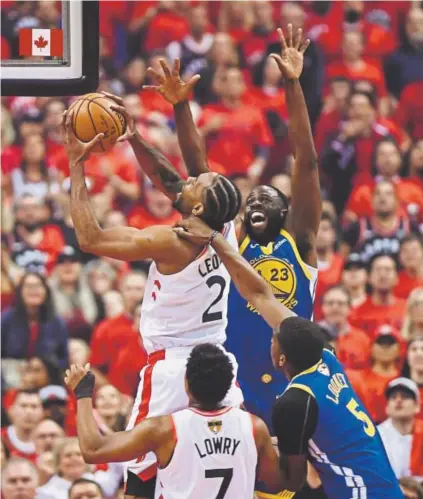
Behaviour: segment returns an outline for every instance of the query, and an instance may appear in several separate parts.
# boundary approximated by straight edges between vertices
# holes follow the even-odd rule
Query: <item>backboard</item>
[[[85,94],[96,90],[99,76],[99,1],[64,0],[62,1],[37,2],[29,1],[2,1],[1,72],[1,94],[7,96],[60,96]]]

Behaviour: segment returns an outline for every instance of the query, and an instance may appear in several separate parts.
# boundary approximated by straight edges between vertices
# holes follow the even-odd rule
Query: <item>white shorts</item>
[[[142,370],[140,374],[140,380],[134,405],[126,430],[130,430],[145,418],[168,415],[187,408],[189,403],[184,384],[187,360],[193,347],[177,347],[155,352],[149,356],[149,362]],[[145,482],[155,476],[157,471],[156,457],[153,452],[125,464],[125,482],[127,478],[127,471],[130,471]],[[238,407],[243,403],[243,397],[241,389],[236,383],[238,364],[233,354],[226,352],[234,367],[234,382],[223,402],[224,405]]]

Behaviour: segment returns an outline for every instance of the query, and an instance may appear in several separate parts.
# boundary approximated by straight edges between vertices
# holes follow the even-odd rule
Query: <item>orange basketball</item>
[[[119,137],[125,132],[126,126],[125,118],[119,113],[111,109],[111,106],[117,106],[115,102],[99,93],[91,93],[83,96],[73,103],[69,109],[73,111],[72,127],[77,138],[83,142],[90,142],[98,133],[103,133],[104,137],[96,144],[92,150],[94,152],[103,152],[108,150],[113,147]]]

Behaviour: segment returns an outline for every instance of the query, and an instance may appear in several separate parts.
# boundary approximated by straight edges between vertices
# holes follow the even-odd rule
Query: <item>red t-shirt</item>
[[[19,457],[27,459],[32,462],[35,463],[37,456],[33,442],[23,442],[19,440],[14,430],[14,426],[9,426],[1,428],[1,439],[6,448],[8,449],[12,457]]]
[[[366,369],[360,370],[347,370],[346,373],[354,390],[359,397],[375,423],[379,423],[386,419],[386,400],[385,391],[389,382],[401,375],[399,371],[392,376],[384,376],[376,373],[370,368]]]
[[[172,210],[171,214],[167,217],[163,218],[158,218],[151,214],[147,209],[142,206],[137,206],[131,210],[128,217],[128,224],[133,227],[141,229],[154,225],[167,225],[172,226],[181,219],[181,215],[177,210]]]
[[[369,366],[372,341],[364,331],[349,325],[347,331],[339,335],[338,335],[336,343],[336,354],[338,359],[346,369],[362,369]]]
[[[405,270],[401,270],[398,275],[398,283],[394,289],[394,293],[396,297],[403,299],[407,299],[409,295],[414,289],[419,287],[423,287],[423,277],[418,278],[412,277]]]
[[[269,128],[262,111],[254,107],[243,105],[236,109],[229,109],[221,103],[210,105],[205,107],[199,123],[200,127],[205,124],[213,117],[217,115],[223,115],[225,119],[224,123],[220,129],[214,133],[210,134],[207,139],[208,151],[208,157],[223,166],[229,174],[240,173],[245,173],[253,162],[256,156],[256,147],[265,146],[269,146],[273,144],[273,139]]]
[[[410,83],[405,87],[401,94],[399,104],[395,114],[394,121],[401,127],[407,131],[415,141],[416,140],[423,137],[423,82]]]
[[[186,18],[177,13],[166,11],[161,11],[152,20],[148,28],[143,48],[148,53],[152,52],[155,49],[165,49],[172,41],[181,41],[189,32],[189,25]]]
[[[314,311],[314,320],[319,321],[323,319],[322,308],[322,298],[326,291],[332,286],[339,283],[340,281],[344,263],[344,259],[341,255],[334,253],[332,260],[328,266],[324,269],[319,269],[318,278],[315,294]]]
[[[363,304],[351,311],[349,321],[352,325],[366,332],[372,340],[373,339],[377,328],[382,325],[387,324],[395,327],[396,329],[401,330],[402,325],[406,311],[406,301],[398,298],[394,298],[393,303],[389,305],[375,305],[370,295]]]
[[[339,128],[340,121],[342,120],[342,116],[340,112],[336,109],[325,113],[321,113],[316,124],[315,131],[315,141],[316,149],[319,155],[321,155],[329,137],[331,137],[335,135]]]
[[[120,315],[109,319],[103,320],[94,330],[91,342],[91,351],[90,362],[94,367],[99,368],[105,367],[108,371],[115,361],[121,349],[127,345],[129,341],[139,334],[133,330],[133,319],[124,313]]]
[[[242,99],[245,104],[253,107],[260,108],[263,112],[270,111],[276,112],[284,121],[288,120],[288,112],[286,102],[285,89],[276,89],[274,93],[267,93],[261,88],[253,87],[245,92]]]

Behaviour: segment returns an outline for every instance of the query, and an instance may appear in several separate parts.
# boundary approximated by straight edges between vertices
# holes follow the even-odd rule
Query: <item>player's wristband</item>
[[[82,398],[91,398],[93,394],[95,383],[95,378],[94,374],[89,370],[86,375],[83,377],[74,390],[75,395],[78,400]]]
[[[215,238],[219,233],[219,231],[215,230],[212,234],[209,240],[208,244],[211,245],[213,242]]]

